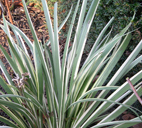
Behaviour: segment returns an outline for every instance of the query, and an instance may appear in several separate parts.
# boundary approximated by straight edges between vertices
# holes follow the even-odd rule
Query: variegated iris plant
[[[93,0],[91,5],[87,14],[86,11],[87,0],[83,0],[73,42],[71,47],[69,49],[69,44],[72,34],[72,32],[77,12],[81,0],[79,0],[76,6],[68,33],[62,59],[60,59],[59,44],[59,38],[58,34],[67,20],[72,10],[72,8],[63,23],[58,28],[57,11],[57,3],[55,3],[54,10],[54,27],[52,25],[46,0],[41,0],[43,7],[49,34],[50,38],[48,42],[40,43],[34,29],[24,0],[22,0],[27,18],[34,40],[32,43],[25,34],[20,29],[6,21],[3,16],[3,25],[0,25],[7,35],[10,52],[10,57],[8,54],[0,44],[0,48],[7,60],[16,76],[16,78],[11,78],[3,64],[0,60],[0,67],[5,76],[7,82],[0,76],[0,83],[7,93],[0,95],[0,107],[12,120],[7,119],[4,117],[0,116],[0,120],[11,127],[18,128],[85,128],[90,127],[95,128],[109,126],[123,128],[129,127],[141,122],[142,122],[142,118],[140,111],[132,107],[131,106],[137,99],[127,81],[121,85],[119,82],[130,70],[142,60],[142,55],[138,57],[138,55],[142,48],[142,40],[137,46],[126,60],[111,78],[109,81],[108,78],[127,47],[131,38],[131,34],[127,31],[131,23],[126,26],[119,34],[112,38],[111,35],[111,30],[107,35],[106,32],[110,26],[114,18],[110,19],[110,20],[98,36],[90,52],[83,65],[80,64],[87,38],[88,33],[90,28],[98,6],[99,4],[99,0]],[[142,93],[142,89],[139,84],[142,77],[142,70],[130,78],[130,80],[136,89],[137,92],[140,96]],[[137,117],[128,121],[124,120],[119,121],[115,121],[116,118],[127,109],[130,109]],[[28,45],[34,59],[32,63],[30,55],[29,55],[24,42]],[[15,35],[16,43],[10,33],[9,26]],[[51,44],[51,49],[49,48],[49,44]],[[98,77],[95,82],[96,75]],[[136,114],[139,111],[140,115]],[[111,109],[115,106],[115,109]]]

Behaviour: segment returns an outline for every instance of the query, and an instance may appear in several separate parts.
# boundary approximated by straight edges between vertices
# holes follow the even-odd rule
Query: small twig
[[[5,4],[7,8],[8,13],[10,22],[11,22],[12,25],[13,23],[13,22],[12,18],[8,4],[8,0],[5,0]]]
[[[142,106],[142,100],[136,91],[136,90],[132,84],[129,78],[126,79],[130,86],[135,95]]]

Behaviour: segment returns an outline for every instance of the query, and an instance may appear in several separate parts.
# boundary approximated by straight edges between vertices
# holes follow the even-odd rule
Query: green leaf
[[[23,122],[14,115],[9,109],[5,107],[5,104],[1,105],[3,103],[1,101],[3,100],[0,100],[0,107],[5,113],[11,117],[11,119],[12,119],[21,127],[25,128],[26,127],[24,123],[23,125]],[[8,122],[5,120],[6,123],[11,123],[9,122]],[[12,125],[14,124],[9,124]],[[7,102],[6,100],[5,102]],[[1,117],[0,119],[2,119]]]
[[[120,88],[117,86],[111,86],[109,87],[95,87],[95,88],[88,91],[81,96],[78,100],[81,100],[82,99],[89,94],[100,90],[114,90]]]
[[[25,0],[22,0],[22,1],[24,8],[26,16],[30,29],[31,30],[34,41],[36,44],[39,43],[37,36],[35,31],[30,17],[26,6]]]
[[[44,91],[43,82],[42,69],[42,65],[40,61],[38,60],[40,60],[39,55],[37,49],[35,45],[35,42],[33,45],[33,51],[34,55],[33,53],[35,66],[36,73],[36,77],[37,83],[36,88],[37,86],[37,95],[39,96],[37,96],[40,103],[42,104],[43,100],[43,89]]]
[[[1,85],[5,91],[9,94],[13,94],[13,90],[11,90],[11,88],[5,83],[4,79],[0,76],[0,81]],[[17,103],[19,103],[18,99],[13,99],[13,98],[11,99]],[[17,94],[16,92],[15,94]]]
[[[13,31],[18,32],[23,38],[29,47],[32,52],[33,52],[33,47],[32,43],[29,39],[20,29],[13,25],[8,22],[7,22],[10,27],[11,27]]]
[[[91,55],[92,57],[93,51],[94,53],[97,49],[97,47],[99,43],[102,39],[106,31],[113,21],[114,19],[114,17],[112,17],[105,27],[103,29],[96,40],[90,52],[89,53],[88,57],[87,57],[88,59]],[[87,59],[86,60],[87,62]]]
[[[21,53],[17,53],[17,52],[13,46],[10,39],[8,38],[9,47],[11,48],[13,54],[16,61],[16,65],[17,64],[19,69],[21,73],[23,73],[27,72],[24,66],[20,56],[18,55]],[[20,75],[20,74],[19,73],[19,75]]]
[[[131,34],[130,34],[126,36],[121,45],[115,53],[114,56],[113,54],[110,60],[105,67],[100,76],[94,84],[93,87],[95,87],[99,85],[103,85],[103,84],[106,80],[109,75],[119,60],[120,58],[123,54],[128,45],[131,38]]]
[[[0,45],[0,48],[8,62],[13,70],[15,74],[20,74],[20,72],[18,68],[15,64],[14,62],[10,57],[3,47]]]
[[[8,82],[8,84],[15,86],[14,85],[14,84],[11,79],[11,78],[6,69],[4,65],[1,60],[0,58],[0,67],[5,76],[5,77]]]
[[[128,120],[130,121],[113,121],[109,122],[96,125],[90,128],[99,128],[111,125],[120,124],[131,124],[131,126],[136,123],[141,123],[141,120],[134,120],[136,121],[132,120]],[[126,125],[125,125],[126,127],[128,126]],[[114,126],[114,128],[115,128],[115,127]],[[121,128],[122,128],[122,127],[121,126]]]
[[[4,126],[0,126],[0,128],[10,128],[15,127],[13,128],[18,128],[18,126],[16,124],[4,117],[0,116],[0,121],[12,127]]]

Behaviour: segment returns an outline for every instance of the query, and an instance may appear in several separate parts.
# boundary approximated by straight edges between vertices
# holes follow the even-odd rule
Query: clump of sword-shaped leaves
[[[0,116],[0,120],[8,125],[8,126],[16,128],[20,127],[23,128],[44,128],[59,128],[98,127],[103,127],[113,125],[116,127],[127,127],[132,126],[142,121],[142,116],[137,114],[137,110],[131,106],[137,99],[130,88],[128,82],[123,83],[122,85],[116,86],[127,73],[142,60],[142,55],[137,57],[142,48],[142,41],[139,43],[130,55],[112,77],[109,81],[108,78],[123,54],[129,43],[131,38],[131,34],[127,32],[131,23],[126,26],[121,32],[112,38],[111,35],[111,30],[107,35],[106,33],[114,18],[110,19],[110,20],[99,34],[90,52],[83,65],[80,65],[88,34],[100,0],[93,0],[88,12],[86,13],[87,0],[83,0],[72,46],[69,49],[69,43],[71,39],[74,24],[80,1],[78,0],[71,22],[68,32],[62,60],[60,59],[59,44],[59,39],[58,32],[60,31],[70,15],[72,10],[72,8],[63,23],[58,28],[57,11],[57,3],[55,3],[54,10],[54,27],[52,24],[46,0],[42,0],[43,7],[49,34],[50,39],[42,45],[39,41],[33,26],[24,0],[22,0],[29,25],[34,40],[33,44],[29,39],[20,29],[6,21],[3,16],[3,25],[0,25],[7,35],[11,58],[0,44],[0,48],[16,76],[15,78],[11,78],[0,59],[0,67],[6,79],[6,83],[2,77],[0,77],[0,83],[7,93],[0,95],[0,107],[13,121]],[[116,117],[128,109],[134,112],[137,117],[128,121],[115,121]],[[140,82],[142,74],[142,69],[133,76],[130,79],[136,90],[138,95],[141,95],[142,89],[138,83]],[[16,42],[12,37],[10,33],[9,26],[15,34]],[[25,44],[27,44],[34,59],[32,61]],[[115,109],[111,109],[115,105],[119,106]],[[112,113],[107,113],[109,109]],[[49,44],[51,44],[51,49],[50,51]],[[97,75],[98,77],[94,82]]]

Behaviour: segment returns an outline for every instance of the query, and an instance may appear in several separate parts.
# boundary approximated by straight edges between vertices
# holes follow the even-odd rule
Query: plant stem
[[[142,106],[142,100],[136,91],[136,90],[132,84],[129,78],[126,79],[130,86],[135,95]]]

